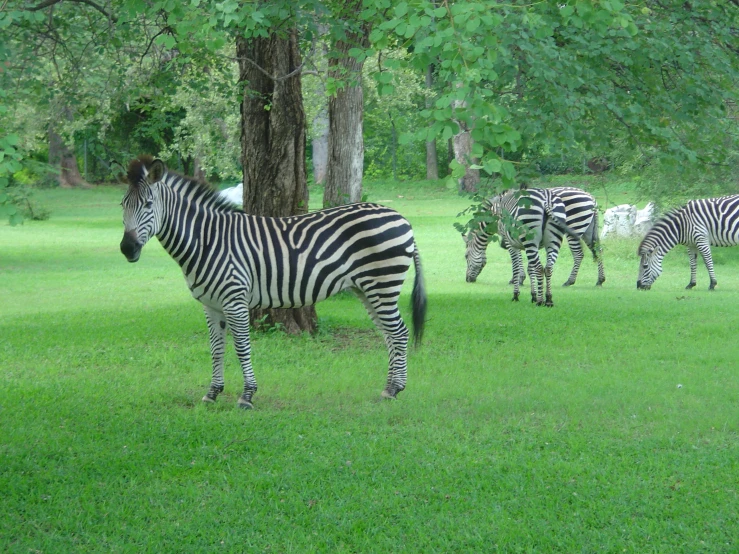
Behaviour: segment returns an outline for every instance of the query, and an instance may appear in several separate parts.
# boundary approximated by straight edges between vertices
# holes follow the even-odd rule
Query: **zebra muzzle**
[[[121,251],[128,261],[132,263],[138,261],[142,247],[142,244],[136,239],[132,233],[125,232],[120,245]]]

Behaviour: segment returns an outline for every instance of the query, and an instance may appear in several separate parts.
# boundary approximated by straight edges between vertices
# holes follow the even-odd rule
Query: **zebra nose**
[[[121,251],[129,262],[136,262],[139,257],[142,245],[138,241],[133,232],[125,232],[122,240],[120,244],[120,249]]]
[[[475,282],[476,280],[477,279],[471,276],[467,275],[466,277],[466,281],[469,283]]]

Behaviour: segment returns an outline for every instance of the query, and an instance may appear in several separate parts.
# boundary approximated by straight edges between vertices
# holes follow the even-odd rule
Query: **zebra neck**
[[[199,198],[194,198],[187,194],[177,194],[181,191],[169,189],[163,200],[164,211],[160,230],[157,237],[164,248],[180,266],[184,267],[200,255],[205,234],[218,224],[215,220],[225,215],[211,208]]]

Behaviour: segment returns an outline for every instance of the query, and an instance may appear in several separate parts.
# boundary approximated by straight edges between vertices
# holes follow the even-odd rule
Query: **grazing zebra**
[[[597,203],[592,195],[580,189],[572,187],[553,187],[549,190],[561,198],[564,204],[566,217],[565,222],[578,236],[567,235],[567,240],[572,253],[574,262],[571,274],[563,286],[570,286],[575,283],[584,255],[581,245],[581,238],[591,251],[598,266],[598,279],[595,286],[601,286],[605,281],[605,274],[602,259],[602,250],[600,244],[598,225]],[[513,277],[510,282],[511,285],[518,278],[520,284],[524,284],[525,278],[520,250],[508,246],[506,240],[501,240],[500,245],[509,252],[512,262]]]
[[[662,261],[667,252],[679,243],[687,246],[690,265],[690,281],[686,288],[691,290],[696,284],[697,256],[700,253],[707,268],[710,280],[709,290],[714,290],[717,283],[715,276],[710,246],[733,246],[739,244],[739,195],[732,195],[723,197],[693,200],[681,207],[671,211],[656,222],[641,242],[638,251],[640,262],[637,284],[639,290],[649,290],[662,271]]]
[[[389,373],[382,397],[393,398],[405,388],[408,332],[398,309],[400,290],[411,262],[415,267],[415,280],[412,295],[412,316],[416,343],[420,342],[425,318],[426,300],[419,254],[410,224],[397,212],[376,204],[358,203],[291,217],[275,218],[251,216],[235,209],[208,187],[192,179],[169,172],[162,161],[143,156],[130,162],[128,173],[129,187],[122,201],[125,230],[120,247],[129,262],[136,262],[145,243],[156,235],[163,247],[179,264],[193,296],[203,304],[210,336],[213,372],[210,388],[203,401],[212,403],[223,390],[224,344],[226,330],[231,331],[244,378],[244,390],[238,401],[239,407],[250,408],[257,385],[252,368],[249,329],[249,308],[294,308],[313,304],[346,289],[352,289],[361,300],[384,338],[389,354]]]
[[[559,251],[564,233],[577,237],[576,233],[565,223],[564,203],[561,198],[547,189],[530,189],[525,191],[508,190],[490,199],[486,206],[498,221],[498,232],[507,245],[520,250],[526,249],[531,287],[532,302],[549,307],[553,306],[551,290],[551,276]],[[466,258],[467,264],[466,281],[474,282],[486,263],[486,249],[491,235],[485,222],[481,222],[478,229],[471,231],[466,238]],[[546,248],[547,256],[546,267],[542,267],[538,252],[541,247]],[[519,279],[513,278],[514,302],[519,300]],[[546,292],[542,291],[546,280]]]

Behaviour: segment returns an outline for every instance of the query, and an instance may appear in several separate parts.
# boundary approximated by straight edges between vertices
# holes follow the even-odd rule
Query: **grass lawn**
[[[706,268],[699,267],[698,288],[687,292],[688,260],[681,246],[665,258],[664,273],[648,293],[636,291],[636,240],[605,241],[606,284],[596,290],[597,266],[586,257],[576,286],[560,289],[572,265],[566,247],[555,270],[554,309],[512,302],[508,253],[493,245],[478,283],[466,284],[463,242],[451,224],[468,202],[434,183],[367,184],[369,199],[398,209],[413,223],[423,262],[430,307],[423,346],[410,354],[408,388],[393,402],[379,400],[387,372],[385,346],[359,302],[348,294],[319,303],[320,333],[296,338],[268,332],[253,335],[254,368],[259,385],[252,412],[235,407],[243,382],[232,347],[228,350],[225,392],[214,406],[199,402],[210,382],[208,335],[201,307],[190,296],[178,267],[154,240],[146,246],[138,264],[128,264],[120,252],[122,187],[103,187],[85,191],[50,190],[37,193],[37,199],[52,210],[51,220],[0,227],[0,548],[7,552],[618,552],[739,552],[739,345],[739,249],[714,249],[718,288],[709,294]],[[629,201],[629,188],[609,193],[611,205]],[[409,317],[410,274],[402,304]]]

